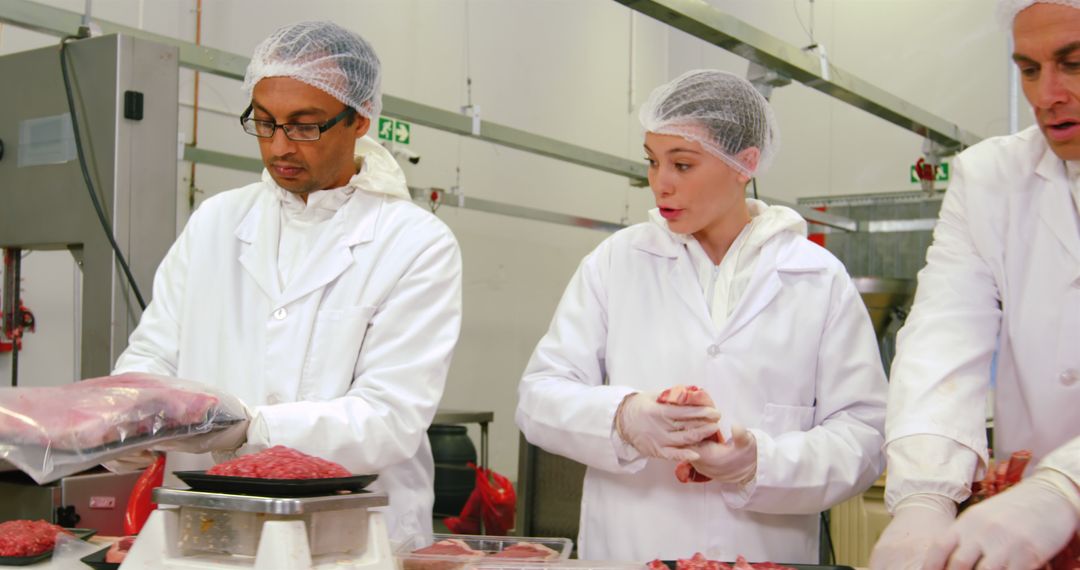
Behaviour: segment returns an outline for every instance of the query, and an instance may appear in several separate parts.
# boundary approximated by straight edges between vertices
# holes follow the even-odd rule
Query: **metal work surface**
[[[81,270],[81,309],[76,330],[80,354],[75,368],[76,378],[107,375],[126,344],[140,314],[93,207],[74,150],[60,151],[67,144],[74,148],[69,112],[60,66],[58,45],[0,57],[0,75],[20,79],[0,85],[0,138],[8,148],[0,165],[0,246],[27,249],[69,249]],[[88,168],[103,209],[142,293],[149,297],[154,272],[176,236],[176,155],[178,92],[178,68],[175,49],[128,37],[110,35],[70,43],[67,52],[73,97]],[[143,94],[142,120],[124,118],[126,90]]]
[[[387,495],[380,493],[371,493],[365,492],[349,494],[310,497],[288,498],[250,496],[203,492],[160,487],[153,490],[153,501],[159,504],[205,508],[209,509],[282,515],[292,515],[359,508],[383,507],[389,504]]]
[[[816,90],[843,101],[896,125],[936,142],[953,152],[974,144],[983,138],[914,105],[894,95],[832,65],[828,65],[828,78],[824,77],[819,58],[723,12],[700,0],[615,0],[627,7],[656,19],[684,32],[780,73]]]

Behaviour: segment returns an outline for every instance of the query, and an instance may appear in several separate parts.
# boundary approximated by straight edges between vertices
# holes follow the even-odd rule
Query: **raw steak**
[[[446,539],[435,543],[429,546],[415,550],[411,554],[417,556],[407,556],[403,558],[402,570],[454,570],[464,567],[467,561],[479,557],[484,556],[484,552],[470,548],[464,541],[457,539]]]
[[[166,429],[203,424],[208,420],[208,414],[219,401],[216,397],[207,393],[184,390],[173,386],[165,379],[148,375],[133,373],[86,380],[58,387],[30,388],[13,388],[0,391],[0,441],[20,445],[36,445],[70,451],[91,449],[145,435],[154,434]]]
[[[715,404],[707,392],[696,386],[687,386],[677,385],[662,392],[658,398],[658,403],[687,406],[697,406],[714,407]],[[712,479],[697,472],[689,462],[681,462],[676,467],[675,474],[678,480],[683,483],[694,482],[708,482]],[[723,438],[719,431],[702,441],[713,441],[719,443],[723,443]]]
[[[136,538],[135,536],[127,536],[122,538],[111,546],[107,552],[105,558],[105,562],[110,563],[120,563],[124,561]]]
[[[448,556],[483,556],[485,552],[472,549],[468,544],[459,539],[446,539],[435,543],[429,546],[415,550],[413,554]]]
[[[351,477],[351,473],[341,465],[327,460],[305,454],[294,449],[279,445],[254,454],[247,455],[216,465],[207,471],[207,474],[214,475],[268,479],[317,479]]]
[[[55,546],[56,536],[60,533],[71,534],[61,527],[42,520],[33,521],[29,520],[15,520],[0,523],[0,556],[7,557],[22,557],[35,556],[52,550]]]
[[[559,554],[557,551],[541,544],[525,542],[519,542],[502,550],[497,553],[493,554],[488,558],[521,559],[526,559],[538,561],[555,559]]]

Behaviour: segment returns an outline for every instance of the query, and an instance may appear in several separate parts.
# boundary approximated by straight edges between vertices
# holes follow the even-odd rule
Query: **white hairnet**
[[[1019,12],[1037,3],[1041,3],[1056,4],[1070,7],[1080,9],[1080,0],[998,0],[998,15],[1001,23],[1004,27],[1011,28],[1014,19]]]
[[[257,46],[246,71],[243,87],[250,97],[254,86],[262,79],[268,77],[289,77],[321,89],[369,119],[377,117],[381,111],[381,68],[379,60],[370,44],[358,35],[336,24],[330,22],[312,21],[288,25],[278,29]]]
[[[694,70],[686,73],[670,82],[655,89],[639,111],[640,122],[646,130],[657,134],[674,135],[700,143],[705,150],[729,163],[735,169],[749,177],[764,172],[778,149],[779,134],[774,115],[769,103],[747,80],[730,73],[714,70]],[[739,160],[737,154],[750,146],[760,149],[760,157],[756,167]]]

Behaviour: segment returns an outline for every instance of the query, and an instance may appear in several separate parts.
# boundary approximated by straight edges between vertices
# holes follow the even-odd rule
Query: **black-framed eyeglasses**
[[[351,107],[347,107],[340,113],[322,124],[314,123],[292,123],[278,124],[271,121],[255,119],[250,116],[253,111],[253,106],[249,105],[240,118],[241,125],[246,133],[261,138],[272,138],[277,128],[281,128],[284,132],[286,137],[294,141],[318,141],[323,133],[355,112]]]

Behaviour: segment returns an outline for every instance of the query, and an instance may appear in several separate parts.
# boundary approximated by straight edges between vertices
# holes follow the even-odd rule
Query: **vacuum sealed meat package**
[[[40,483],[49,482],[104,462],[173,440],[223,429],[247,418],[246,411],[239,400],[203,384],[167,377],[141,373],[128,373],[85,380],[62,386],[38,388],[0,388],[0,458],[5,459]]]

